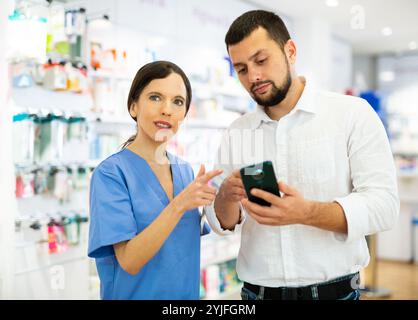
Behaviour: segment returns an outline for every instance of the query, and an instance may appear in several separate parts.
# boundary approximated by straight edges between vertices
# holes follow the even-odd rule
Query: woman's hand
[[[187,186],[178,196],[173,199],[174,204],[180,209],[182,213],[195,208],[202,206],[210,205],[214,201],[216,194],[216,189],[212,187],[208,184],[210,180],[219,175],[224,171],[222,170],[215,170],[205,173],[205,166],[201,165],[199,172],[197,176],[194,181]]]

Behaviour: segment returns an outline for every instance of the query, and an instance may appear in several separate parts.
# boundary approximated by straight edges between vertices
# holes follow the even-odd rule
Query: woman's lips
[[[163,129],[171,129],[172,127],[173,126],[169,123],[165,121],[155,121],[154,124],[158,127],[156,128]]]

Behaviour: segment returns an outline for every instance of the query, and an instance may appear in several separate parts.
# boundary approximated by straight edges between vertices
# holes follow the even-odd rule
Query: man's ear
[[[284,47],[284,51],[290,64],[295,64],[297,55],[297,51],[296,44],[293,39],[289,39],[285,45]]]

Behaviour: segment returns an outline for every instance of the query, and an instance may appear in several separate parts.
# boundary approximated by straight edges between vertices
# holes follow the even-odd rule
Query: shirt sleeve
[[[362,103],[354,113],[348,129],[348,153],[352,185],[352,191],[348,196],[333,199],[343,207],[348,226],[348,235],[335,234],[337,239],[341,241],[350,242],[375,233],[391,229],[396,222],[399,214],[399,200],[397,187],[396,172],[394,162],[386,132],[377,114],[366,101],[362,99]]]
[[[224,179],[230,175],[234,169],[232,163],[234,155],[230,147],[230,141],[229,132],[227,131],[222,137],[220,146],[217,152],[214,165],[214,169],[223,169],[224,171],[221,176],[215,177],[212,181],[212,186],[216,188],[218,192]],[[233,230],[224,229],[221,225],[217,217],[214,207],[214,201],[212,204],[204,207],[203,211],[210,226],[213,231],[219,235],[231,235],[240,230],[246,219],[245,211],[243,207],[240,202],[240,220]]]
[[[90,224],[89,237],[88,256],[92,258],[99,258],[114,255],[113,245],[123,241],[131,240],[137,234],[137,227],[128,190],[122,175],[116,170],[108,170],[98,167],[94,172],[91,182],[90,193]]]

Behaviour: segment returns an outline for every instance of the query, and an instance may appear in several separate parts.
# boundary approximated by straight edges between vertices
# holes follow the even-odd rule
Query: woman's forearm
[[[117,259],[122,268],[131,275],[137,274],[146,263],[154,257],[179,222],[185,210],[182,207],[177,201],[173,200],[149,226],[136,236],[130,240],[114,245],[114,248]]]

